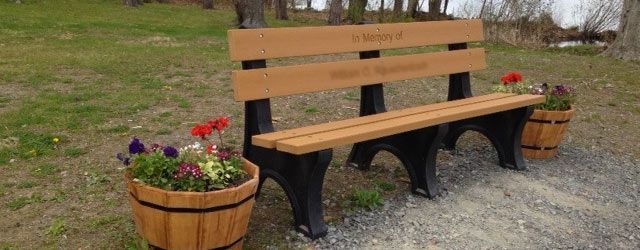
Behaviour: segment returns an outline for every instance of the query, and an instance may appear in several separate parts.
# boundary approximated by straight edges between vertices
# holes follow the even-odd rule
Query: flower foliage
[[[509,72],[501,77],[500,80],[502,84],[493,87],[493,92],[524,94],[545,95],[545,102],[534,106],[534,108],[543,110],[554,111],[562,111],[569,110],[576,99],[576,92],[574,88],[570,86],[561,84],[551,87],[546,83],[535,85],[522,80],[521,74],[517,72]]]
[[[202,124],[197,124],[191,130],[191,134],[203,141],[205,145],[198,142],[179,149],[169,146],[154,144],[148,149],[138,138],[133,138],[129,145],[129,154],[117,153],[117,158],[125,164],[132,178],[149,185],[171,191],[191,191],[202,192],[222,189],[239,184],[246,179],[247,173],[241,169],[242,163],[240,154],[230,148],[223,147],[222,135],[223,131],[228,125],[228,117],[219,117]],[[216,130],[221,143],[217,145],[207,138]]]

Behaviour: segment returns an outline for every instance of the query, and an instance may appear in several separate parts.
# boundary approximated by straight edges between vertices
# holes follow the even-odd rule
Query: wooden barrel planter
[[[556,155],[558,147],[567,128],[569,122],[575,110],[571,109],[566,111],[553,111],[537,110],[536,108],[523,129],[521,143],[523,156],[527,158],[537,158],[539,159],[552,157]]]
[[[182,192],[168,191],[144,185],[134,181],[126,174],[125,177],[129,194],[129,202],[132,209],[136,230],[152,247],[166,249],[241,249],[255,199],[254,196],[258,186],[259,170],[255,165],[244,158],[243,168],[252,179],[237,187],[208,192]]]

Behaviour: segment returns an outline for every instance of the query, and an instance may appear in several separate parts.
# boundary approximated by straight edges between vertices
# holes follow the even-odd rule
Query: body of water
[[[604,46],[608,43],[601,41],[590,41],[586,42],[578,40],[575,40],[571,41],[564,41],[557,43],[550,44],[549,47],[557,47],[561,48],[589,44],[587,45]]]

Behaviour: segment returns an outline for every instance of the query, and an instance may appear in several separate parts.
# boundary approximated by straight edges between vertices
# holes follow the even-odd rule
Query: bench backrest
[[[465,73],[486,68],[485,54],[483,49],[467,49],[466,42],[483,41],[482,20],[457,20],[426,22],[312,27],[247,29],[228,30],[229,55],[232,61],[243,61],[243,70],[232,71],[232,78],[234,97],[237,101],[248,101],[266,99],[273,97],[376,84],[383,82],[397,81],[437,75]],[[350,60],[286,66],[267,67],[263,60],[275,58],[329,54],[359,52],[363,60]],[[448,44],[449,51],[435,52],[385,57],[379,58],[379,50],[415,47]],[[364,57],[363,52],[377,52]]]

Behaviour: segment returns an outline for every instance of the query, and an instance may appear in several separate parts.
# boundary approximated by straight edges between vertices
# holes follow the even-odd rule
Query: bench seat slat
[[[229,30],[227,34],[229,47],[229,55],[232,61],[253,60],[297,56],[303,56],[363,51],[412,47],[480,41],[484,39],[483,34],[482,21],[478,19],[472,20],[459,20],[403,23],[332,26],[312,27],[295,27]]]
[[[244,70],[237,70],[232,72],[232,79],[235,99],[239,101],[254,100],[282,96],[358,86],[377,83],[413,79],[423,77],[474,71],[486,68],[485,54],[482,48],[458,50],[397,56],[358,60],[352,60],[331,62]]]
[[[451,101],[397,110],[366,116],[337,121],[330,122],[304,127],[285,130],[252,136],[252,144],[266,148],[275,148],[277,141],[286,139],[340,129],[356,126],[379,121],[392,119],[400,117],[442,109],[471,104],[513,96],[513,94],[499,93],[490,94]]]
[[[467,105],[454,107],[406,116],[400,117],[390,120],[386,120],[325,132],[277,141],[276,148],[280,151],[296,154],[302,154],[329,148],[340,145],[351,144],[357,142],[373,139],[435,125],[449,122],[513,109],[543,102],[545,97],[538,95],[529,95],[527,94],[514,96]]]

